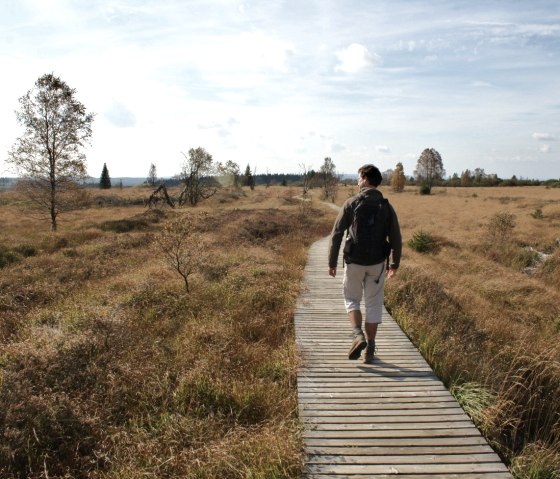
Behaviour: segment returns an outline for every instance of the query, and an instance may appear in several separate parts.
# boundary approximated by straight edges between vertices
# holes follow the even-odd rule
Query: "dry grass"
[[[397,210],[405,243],[401,271],[387,287],[387,305],[443,379],[455,392],[477,423],[519,478],[560,478],[560,282],[560,190],[541,187],[513,188],[434,188],[432,196],[420,196],[414,188],[399,194],[382,190]],[[407,243],[420,232],[435,240],[437,247],[426,253],[415,252]],[[514,222],[512,229],[502,224],[510,215]]]
[[[11,252],[25,243],[36,247],[35,256],[22,256],[0,270],[0,306],[3,315],[0,330],[0,476],[38,478],[76,477],[107,478],[167,477],[186,478],[287,478],[300,476],[300,450],[295,383],[296,353],[294,349],[292,315],[309,244],[329,231],[332,218],[313,208],[304,218],[299,203],[289,202],[286,188],[258,188],[253,192],[222,192],[199,208],[150,212],[138,204],[147,191],[140,189],[111,190],[109,199],[97,198],[93,206],[77,215],[61,215],[59,233],[52,235],[45,221],[22,220],[16,197],[1,196],[0,220],[5,227],[2,245]],[[191,291],[188,295],[179,276],[166,266],[154,240],[161,226],[182,217],[193,222],[206,243],[208,259],[192,276]]]
[[[141,204],[149,192],[143,187],[92,193],[92,208],[61,216],[58,234],[51,235],[47,221],[21,216],[22,202],[10,192],[0,194],[0,220],[3,226],[0,253],[16,258],[0,270],[0,476],[38,478],[75,477],[298,478],[300,469],[292,314],[309,243],[329,232],[335,212],[319,212],[316,201],[301,203],[298,188],[271,187],[239,191],[222,191],[198,208],[149,213]],[[402,268],[387,288],[387,305],[519,478],[558,478],[560,387],[560,190],[541,187],[437,189],[429,196],[419,196],[413,188],[399,194],[383,189],[398,212],[405,244]],[[183,216],[194,222],[208,246],[208,259],[192,277],[192,292],[187,294],[178,275],[166,266],[154,240],[161,227]],[[516,223],[511,232],[489,238],[490,225],[499,214],[512,214]],[[438,247],[418,253],[406,244],[420,231],[429,236]],[[339,204],[352,192],[352,188],[340,189]]]

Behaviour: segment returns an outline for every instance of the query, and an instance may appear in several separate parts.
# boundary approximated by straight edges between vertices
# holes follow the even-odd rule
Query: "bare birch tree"
[[[334,203],[336,197],[338,186],[338,179],[336,173],[336,166],[330,157],[326,157],[323,164],[320,168],[320,174],[322,183],[323,193],[323,199],[330,200]]]
[[[24,133],[15,143],[9,153],[8,162],[12,164],[20,179],[19,187],[41,211],[47,211],[50,218],[52,231],[56,231],[58,214],[74,206],[77,189],[77,182],[87,177],[85,155],[82,150],[91,139],[94,114],[86,112],[85,106],[75,98],[76,90],[71,88],[62,80],[51,73],[41,76],[35,83],[34,87],[19,99],[21,109],[15,113],[18,123],[24,127]]]

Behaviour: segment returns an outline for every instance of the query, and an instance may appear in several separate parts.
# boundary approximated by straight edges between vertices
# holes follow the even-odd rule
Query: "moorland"
[[[300,187],[262,186],[221,191],[195,208],[148,208],[143,204],[151,191],[142,187],[91,191],[88,206],[61,216],[58,233],[50,233],[48,221],[29,215],[26,203],[12,191],[0,192],[0,311],[0,471],[5,478],[101,477],[276,478],[299,477],[301,464],[295,376],[298,361],[292,319],[309,245],[329,233],[336,211],[320,201],[320,189],[310,190],[310,202],[299,201]],[[387,187],[380,188],[397,210],[405,242],[402,264],[396,277],[387,283],[385,304],[518,478],[557,478],[560,449],[560,189],[536,186],[492,188],[434,188],[431,195],[420,195],[414,186],[396,194]],[[339,186],[336,204],[356,192],[356,186]]]

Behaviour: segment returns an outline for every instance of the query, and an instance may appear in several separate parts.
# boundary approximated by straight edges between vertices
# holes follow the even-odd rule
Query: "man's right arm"
[[[350,225],[350,211],[351,211],[348,200],[341,209],[334,224],[331,234],[331,237],[329,251],[329,270],[336,269],[338,261],[339,252],[343,236],[345,231]]]

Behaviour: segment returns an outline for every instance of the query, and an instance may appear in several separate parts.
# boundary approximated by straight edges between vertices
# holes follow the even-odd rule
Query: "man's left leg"
[[[364,282],[364,294],[366,315],[365,322],[365,327],[367,342],[364,355],[364,362],[369,363],[373,361],[376,348],[375,342],[378,326],[382,320],[385,272],[385,264],[383,263],[368,268]]]

